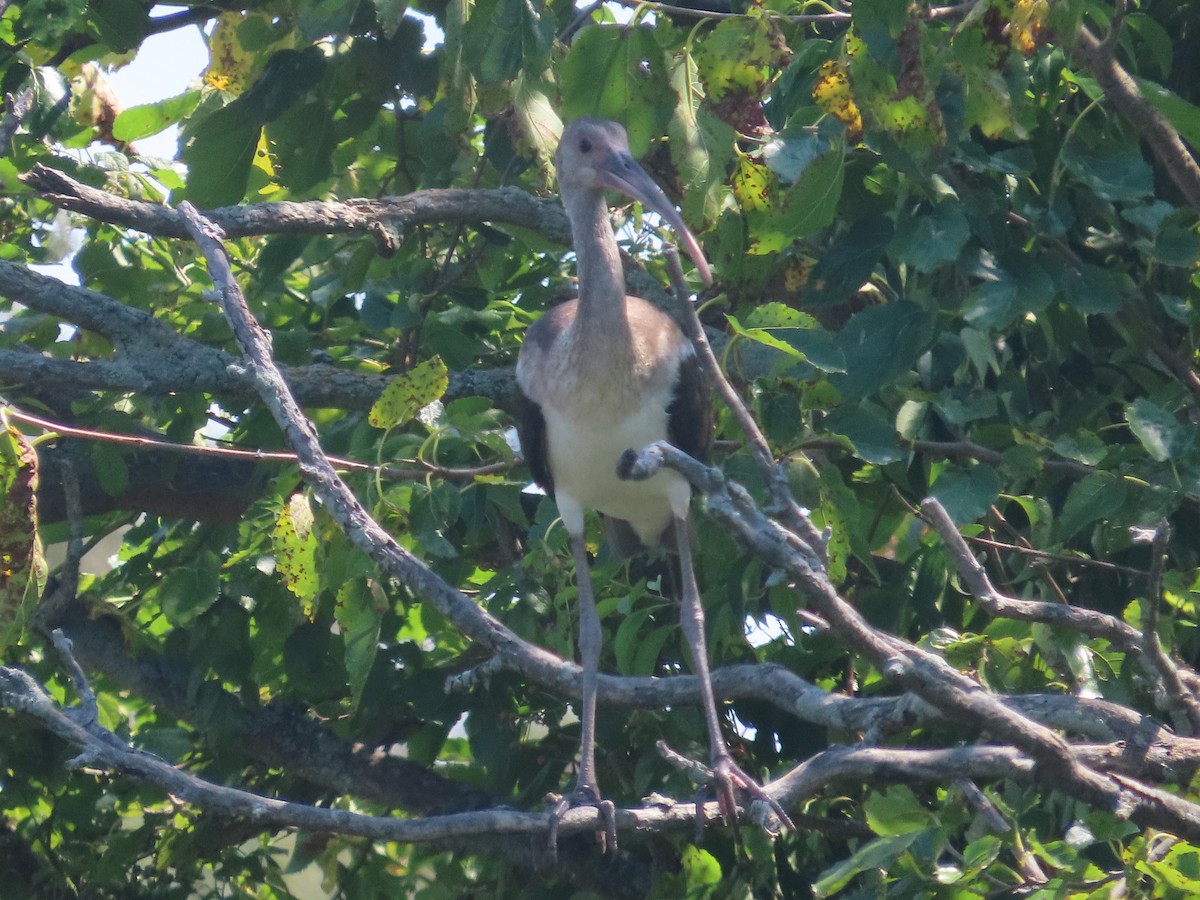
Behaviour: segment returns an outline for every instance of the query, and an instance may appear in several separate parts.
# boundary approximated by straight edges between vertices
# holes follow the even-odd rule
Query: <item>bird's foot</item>
[[[795,825],[779,803],[773,798],[752,778],[739,767],[728,753],[717,753],[712,764],[712,786],[715,793],[722,820],[736,826],[738,811],[736,792],[740,791],[749,796],[752,802],[757,801],[765,805],[777,820],[781,828],[794,831]],[[779,828],[772,828],[769,816],[764,816],[761,823],[765,830],[776,832]],[[703,819],[702,807],[697,808],[697,817]]]
[[[597,832],[597,842],[601,845],[601,853],[610,853],[615,856],[618,848],[614,802],[602,797],[597,786],[593,784],[578,784],[571,793],[555,798],[551,807],[546,849],[551,861],[557,859],[557,842],[559,825],[568,811],[575,808],[587,806],[595,807],[600,815],[604,830]]]

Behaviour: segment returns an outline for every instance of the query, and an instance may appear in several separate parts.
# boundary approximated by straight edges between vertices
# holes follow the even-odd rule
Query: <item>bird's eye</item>
[[[592,144],[587,138],[582,138],[579,144],[579,148],[582,153],[586,154],[591,152],[592,148]]]

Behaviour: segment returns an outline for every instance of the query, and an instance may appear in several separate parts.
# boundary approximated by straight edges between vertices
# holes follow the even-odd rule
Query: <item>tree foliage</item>
[[[956,5],[766,1],[712,13],[666,6],[526,0],[225,3],[164,11],[134,0],[0,2],[0,299],[0,376],[7,424],[0,438],[0,724],[0,894],[49,897],[604,895],[969,896],[1027,890],[1060,897],[1200,894],[1198,605],[1200,601],[1199,280],[1200,130],[1195,54],[1183,52],[1200,16],[1186,1],[982,0]],[[599,778],[623,812],[620,855],[602,858],[588,809],[570,813],[557,866],[542,858],[544,795],[569,785],[578,741],[571,558],[551,500],[535,494],[510,442],[514,358],[527,324],[571,291],[570,234],[554,197],[551,159],[562,120],[584,115],[614,118],[703,242],[716,276],[699,309],[724,371],[758,424],[773,469],[734,410],[718,410],[717,470],[687,470],[703,490],[697,552],[717,682],[739,763],[772,783],[802,828],[772,839],[750,823],[692,831],[693,783],[655,745],[702,757],[706,737],[669,587],[656,569],[610,558],[597,522],[595,578],[605,635],[599,728]],[[212,56],[203,76],[181,96],[125,110],[104,78],[160,33],[201,27]],[[630,289],[670,305],[661,242],[634,209],[624,231]],[[236,320],[239,295],[352,493],[342,494],[252,351],[254,327]],[[137,143],[177,125],[176,158],[141,156]],[[202,251],[185,200],[223,230],[224,242]],[[80,565],[81,552],[118,536],[113,566]],[[35,265],[67,259],[80,286],[62,285]],[[47,581],[41,545],[67,546]]]

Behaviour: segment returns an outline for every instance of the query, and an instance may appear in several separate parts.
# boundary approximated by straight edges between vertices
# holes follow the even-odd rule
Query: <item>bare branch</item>
[[[967,588],[986,611],[993,616],[1044,623],[1066,628],[1091,637],[1104,638],[1120,649],[1137,656],[1145,664],[1149,649],[1142,633],[1118,618],[1093,610],[1056,603],[1023,600],[1002,595],[992,584],[984,568],[971,552],[944,508],[935,498],[927,498],[921,505],[921,515],[940,536]],[[1177,666],[1164,656],[1162,662],[1182,684],[1200,685],[1200,676],[1184,667]],[[1147,670],[1158,682],[1161,677],[1153,666]]]
[[[1161,602],[1163,569],[1171,531],[1169,523],[1164,520],[1151,529],[1135,529],[1134,541],[1151,543],[1152,556],[1145,603],[1142,609],[1142,635],[1148,664],[1153,668],[1164,694],[1160,701],[1171,710],[1186,732],[1193,735],[1200,733],[1200,705],[1194,692],[1185,685],[1181,668],[1170,659],[1163,647],[1158,629],[1158,616]]]
[[[426,224],[505,224],[532,229],[564,245],[569,243],[569,227],[563,209],[556,199],[536,198],[516,187],[493,189],[431,189],[397,197],[341,201],[286,201],[223,207],[204,214],[229,238],[281,233],[323,235],[356,233],[374,237],[381,222],[394,230],[399,240],[407,229]],[[37,164],[21,180],[50,203],[100,221],[129,228],[160,237],[189,238],[189,231],[181,212],[159,204],[127,199],[76,181],[61,171]]]
[[[81,750],[71,763],[106,769],[145,781],[212,814],[249,820],[264,830],[299,828],[318,833],[333,833],[409,843],[442,844],[479,836],[534,835],[545,832],[546,815],[498,808],[413,819],[366,815],[277,800],[242,790],[212,784],[145,752],[132,747],[98,724],[94,715],[79,716],[58,707],[40,684],[20,668],[0,666],[0,703],[40,722],[45,728]],[[924,781],[944,783],[947,778],[1001,779],[1028,778],[1036,771],[1032,760],[1010,747],[980,746],[941,750],[927,750],[833,747],[806,761],[767,788],[771,796],[797,803],[836,781]],[[622,830],[642,832],[676,830],[693,827],[697,814],[696,804],[673,802],[617,811],[617,821]],[[1163,763],[1120,744],[1078,745],[1071,751],[1098,769],[1137,774]],[[602,824],[599,810],[587,807],[570,811],[559,824],[561,833],[592,832]],[[1190,805],[1126,776],[1120,779],[1122,786],[1147,801],[1179,811]],[[93,697],[78,664],[73,659],[70,642],[63,638],[57,644],[78,688]],[[704,804],[703,815],[714,819],[719,813],[716,802]],[[809,825],[826,821],[809,817]]]
[[[1111,778],[1074,751],[1069,743],[1054,731],[1023,716],[1008,698],[998,697],[933,654],[903,640],[874,629],[832,586],[825,571],[810,564],[811,556],[796,545],[803,543],[757,509],[742,487],[726,480],[720,470],[710,469],[701,474],[710,512],[733,528],[739,537],[766,562],[791,574],[807,598],[828,621],[831,631],[872,662],[887,679],[896,681],[952,719],[967,723],[1009,742],[1033,761],[1035,777],[1044,785],[1136,822],[1200,838],[1200,805],[1175,800],[1150,789],[1135,790]],[[672,466],[688,477],[690,467],[670,445],[658,444],[642,468],[645,472],[663,464]],[[638,469],[643,460],[634,460],[631,468]]]
[[[1116,61],[1109,46],[1084,26],[1080,26],[1074,47],[1070,49],[1070,56],[1096,78],[1113,107],[1131,124],[1157,158],[1191,206],[1200,211],[1200,168],[1175,127],[1145,98],[1135,80]]]
[[[5,413],[15,419],[41,427],[54,434],[65,435],[98,442],[191,455],[228,458],[261,462],[295,463],[298,457],[293,452],[267,451],[217,445],[184,444],[154,437],[131,435],[75,427],[24,411],[6,404],[3,408]],[[387,480],[408,481],[420,480],[433,477],[453,482],[470,482],[477,478],[497,474],[513,468],[517,461],[500,461],[473,467],[447,467],[415,459],[409,467],[389,465],[381,466],[331,455],[330,460],[341,471],[362,472],[376,474]]]
[[[258,398],[252,381],[235,357],[182,336],[148,313],[122,304],[103,294],[64,283],[15,264],[0,260],[0,296],[102,335],[118,349],[113,358],[82,362],[58,359],[23,350],[0,349],[0,380],[6,385],[59,393],[82,389],[127,391],[147,395],[210,392],[232,403]],[[369,410],[391,379],[387,376],[349,371],[326,364],[283,368],[297,399],[306,406]],[[488,396],[501,408],[513,408],[516,382],[510,369],[489,370],[481,368],[453,374],[445,400],[468,396]]]
[[[751,450],[761,474],[771,493],[774,512],[781,516],[788,527],[808,544],[818,564],[825,558],[828,536],[819,532],[791,495],[785,467],[775,461],[766,438],[743,401],[723,373],[695,309],[688,296],[677,249],[671,244],[665,248],[667,268],[685,326],[685,332],[691,340],[706,373],[749,441]]]

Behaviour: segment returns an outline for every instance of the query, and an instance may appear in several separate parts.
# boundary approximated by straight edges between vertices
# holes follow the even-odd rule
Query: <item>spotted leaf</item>
[[[440,358],[434,358],[425,361],[390,382],[369,412],[369,421],[372,426],[383,429],[394,428],[412,419],[420,410],[441,397],[449,387],[448,370]]]
[[[0,652],[17,641],[45,585],[47,569],[38,532],[36,491],[38,476],[37,456],[33,448],[20,432],[6,425],[0,435],[0,488],[3,492],[3,501],[0,505]]]
[[[314,527],[314,516],[307,497],[302,493],[296,493],[289,498],[276,522],[272,535],[272,541],[278,570],[286,587],[300,600],[305,616],[312,620],[319,588],[316,556],[318,543]]]

